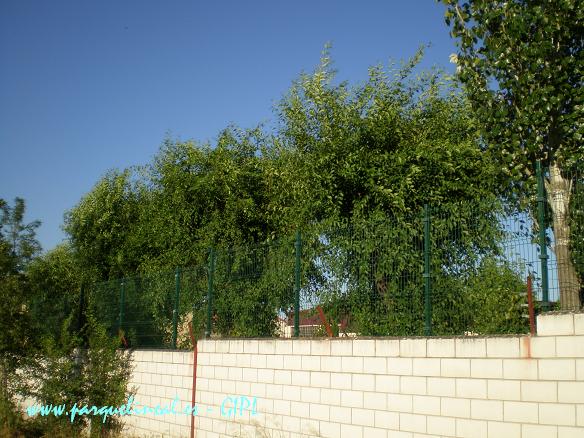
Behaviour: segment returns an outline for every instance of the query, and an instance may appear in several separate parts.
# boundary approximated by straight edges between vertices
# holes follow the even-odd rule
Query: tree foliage
[[[266,183],[262,169],[261,149],[265,141],[264,135],[259,129],[243,130],[232,127],[223,131],[219,136],[215,147],[205,144],[173,142],[167,139],[152,164],[147,167],[147,185],[150,189],[140,225],[140,240],[150,240],[151,249],[149,259],[144,262],[145,268],[171,268],[178,265],[201,263],[209,247],[221,243],[249,243],[265,241],[272,230],[265,214],[268,202],[266,194]]]
[[[75,323],[71,316],[63,321],[61,333],[57,336],[43,338],[42,347],[38,354],[30,358],[23,371],[36,384],[27,387],[23,393],[40,405],[47,405],[71,407],[76,404],[80,410],[84,406],[109,406],[118,407],[126,402],[133,389],[127,387],[132,372],[131,353],[119,350],[119,340],[108,335],[102,324],[89,315],[87,324],[82,332],[88,343],[79,334],[73,330]],[[88,431],[90,437],[103,437],[112,436],[112,432],[120,432],[123,425],[119,417],[110,415],[105,421],[99,416],[79,415],[72,419],[70,415],[52,416],[42,416],[37,414],[27,426],[29,433],[36,430],[39,435],[59,434],[63,436],[78,437],[87,436]]]
[[[123,405],[128,393],[127,384],[131,370],[128,355],[118,353],[119,340],[107,335],[103,326],[90,315],[80,319],[79,293],[82,281],[88,281],[81,268],[81,263],[87,263],[87,259],[81,260],[69,244],[63,244],[39,256],[40,246],[34,233],[40,222],[24,223],[25,201],[17,197],[13,208],[0,199],[0,392],[0,432],[2,436],[22,433],[26,436],[45,436],[59,434],[63,436],[81,436],[88,423],[86,417],[80,416],[73,425],[67,415],[58,418],[40,417],[24,422],[20,406],[16,402],[16,397],[33,397],[37,403],[62,404],[87,403],[91,405]],[[113,418],[104,425],[94,422],[91,431],[93,436],[105,436],[108,431],[121,429],[119,422]]]
[[[24,218],[26,208],[24,200],[17,197],[12,207],[5,201],[0,198],[0,428],[14,425],[18,418],[14,413],[14,398],[18,377],[15,372],[34,349],[36,345],[32,322],[26,305],[30,299],[29,282],[24,270],[41,247],[35,237],[35,231],[41,223],[37,221],[26,224]]]
[[[304,220],[320,220],[326,218],[349,218],[356,214],[366,215],[375,210],[390,212],[411,212],[421,208],[424,203],[457,201],[478,198],[492,194],[494,167],[478,149],[476,123],[469,113],[468,103],[452,81],[438,71],[416,73],[415,68],[422,55],[422,51],[400,68],[385,69],[379,66],[370,69],[368,80],[364,84],[351,87],[345,82],[335,83],[335,73],[326,50],[320,65],[312,75],[302,75],[279,106],[280,138],[285,147],[298,155],[298,166],[289,168],[297,182],[290,189],[298,192],[296,197],[306,213]]]
[[[59,337],[63,321],[73,314],[77,314],[79,308],[80,290],[84,281],[88,281],[81,268],[79,259],[69,243],[62,243],[51,250],[37,257],[30,263],[26,273],[30,289],[29,312],[33,324],[38,335]],[[75,324],[79,324],[82,322],[76,319]]]
[[[557,0],[541,2],[518,1],[495,2],[487,0],[475,0],[467,2],[443,0],[447,7],[446,22],[451,25],[452,35],[456,38],[460,52],[455,58],[459,77],[467,86],[467,90],[478,120],[482,121],[482,133],[489,147],[497,153],[493,156],[505,166],[505,171],[514,176],[533,174],[535,161],[558,162],[561,168],[567,170],[579,160],[584,153],[582,138],[584,134],[584,91],[582,79],[584,68],[584,6],[580,0]]]
[[[336,267],[350,276],[351,299],[336,297],[337,301],[353,302],[355,319],[359,303],[370,303],[361,309],[360,333],[388,333],[392,330],[387,321],[366,321],[366,314],[390,314],[395,295],[421,294],[421,211],[425,204],[441,205],[459,220],[458,228],[444,218],[436,221],[437,252],[451,263],[476,275],[479,258],[497,252],[500,235],[497,213],[501,211],[495,187],[498,170],[479,145],[479,129],[468,100],[452,79],[437,70],[419,72],[418,65],[422,52],[400,66],[371,67],[366,82],[352,86],[338,81],[326,49],[319,65],[311,74],[302,74],[276,107],[277,126],[270,134],[261,127],[245,130],[232,126],[221,132],[215,145],[166,140],[152,163],[138,170],[109,173],[68,215],[67,226],[73,248],[101,280],[112,280],[95,287],[94,295],[110,299],[96,310],[107,317],[112,328],[117,327],[122,283],[113,279],[123,277],[126,298],[139,295],[141,308],[131,308],[124,324],[129,327],[131,318],[147,318],[149,311],[160,329],[154,337],[167,337],[172,323],[172,273],[177,266],[207,270],[211,246],[217,250],[213,316],[216,329],[225,335],[267,335],[277,330],[277,317],[288,313],[293,305],[294,231],[301,227],[306,246],[303,253],[304,293],[315,295],[329,280],[319,264],[325,251],[337,251],[340,260],[352,259],[353,267]],[[354,226],[363,228],[382,217],[394,219],[396,236],[387,235],[383,244],[374,231],[359,246],[334,230]],[[187,298],[203,305],[206,286],[197,274],[196,297]],[[482,200],[487,207],[463,210],[462,204]],[[404,323],[403,311],[392,324]],[[379,294],[380,282],[384,283],[385,299]],[[195,320],[205,311],[194,308]],[[409,277],[406,283],[394,280]],[[375,295],[374,301],[362,298]]]
[[[34,256],[38,254],[41,248],[35,237],[36,230],[40,225],[40,221],[35,221],[28,223],[24,223],[24,217],[26,209],[25,202],[22,198],[17,197],[14,201],[14,206],[10,207],[5,200],[0,199],[0,236],[2,255],[0,261],[3,274],[22,272]]]
[[[135,270],[139,264],[140,258],[139,252],[132,252],[131,230],[137,222],[141,204],[139,198],[139,192],[133,184],[132,174],[131,170],[119,171],[112,170],[99,180],[92,190],[80,200],[79,204],[66,215],[64,229],[69,235],[82,267],[87,276],[96,280],[122,276],[127,272]]]
[[[577,184],[575,171],[584,154],[583,138],[584,132],[584,5],[581,0],[554,0],[539,2],[515,0],[502,2],[485,0],[460,1],[456,0],[442,0],[446,7],[445,19],[458,43],[459,53],[452,58],[457,64],[458,77],[465,85],[477,119],[481,121],[482,138],[492,156],[501,166],[504,173],[501,188],[519,199],[524,207],[529,204],[529,195],[533,195],[535,162],[540,161],[550,169],[545,180],[555,241],[554,248],[559,266],[560,302],[565,309],[580,307],[578,270],[584,271],[584,265],[573,265],[570,240],[579,237],[574,235],[569,217],[571,199]],[[539,222],[539,228],[548,225]]]

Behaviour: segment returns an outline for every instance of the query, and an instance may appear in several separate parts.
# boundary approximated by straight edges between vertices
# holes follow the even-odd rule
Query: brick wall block
[[[573,315],[574,319],[574,334],[579,335],[584,335],[584,313],[577,313]]]
[[[412,375],[413,369],[412,358],[407,358],[391,357],[387,359],[387,369],[389,374],[398,375]]]
[[[493,422],[489,421],[487,425],[487,438],[521,438],[521,425],[519,424],[508,423],[498,422]]]
[[[388,410],[395,412],[413,412],[413,395],[392,394],[388,394],[387,402]]]
[[[441,402],[439,397],[427,396],[422,396],[414,395],[412,399],[412,409],[413,413],[419,414],[432,415],[440,415],[441,406]]]
[[[462,418],[470,418],[471,408],[469,399],[456,398],[443,397],[441,400],[441,415],[444,416]]]
[[[330,345],[331,353],[329,354],[336,356],[352,356],[352,341],[348,339],[341,339],[337,339],[331,340],[331,347]]]
[[[375,349],[377,357],[396,357],[400,355],[400,350],[399,340],[389,339],[379,339],[375,341]]]
[[[503,377],[506,379],[531,380],[537,380],[538,376],[538,361],[531,359],[503,359]]]
[[[292,341],[292,353],[295,355],[310,355],[311,353],[311,341],[309,340],[301,340],[295,339],[293,340]]]
[[[455,339],[427,339],[427,357],[436,357],[440,358],[449,357],[455,357]]]
[[[363,408],[363,391],[341,390],[341,406],[345,407],[358,408]]]
[[[538,403],[522,402],[516,402],[506,401],[503,402],[504,418],[505,421],[522,423],[538,423]]]
[[[331,347],[331,342],[328,340],[318,340],[316,341],[311,341],[311,354],[315,355],[326,356],[330,355]]]
[[[441,375],[444,377],[470,377],[470,359],[441,359]]]
[[[502,400],[517,401],[521,400],[521,381],[505,380],[487,380],[487,398],[490,399]]]
[[[486,339],[482,338],[468,337],[463,338],[459,338],[455,339],[455,343],[456,357],[462,357],[460,358],[471,357],[486,357]]]
[[[558,428],[558,438],[581,438],[584,434],[584,430],[583,428],[575,427],[565,427],[561,426],[559,427]]]
[[[427,395],[426,377],[420,377],[402,376],[400,379],[400,392],[403,394],[410,394]]]
[[[486,421],[462,419],[455,419],[456,427],[456,437],[465,438],[487,438],[488,429]]]
[[[521,400],[524,401],[547,402],[557,402],[557,382],[533,381],[525,381],[521,383]]]
[[[400,430],[403,431],[415,432],[422,433],[426,433],[426,417],[423,415],[404,413],[400,413]]]
[[[453,397],[455,394],[455,379],[453,378],[429,377],[427,380],[427,391],[428,395],[439,396],[444,396]]]
[[[571,314],[541,314],[537,316],[537,332],[538,336],[574,335],[574,316]]]
[[[355,339],[353,342],[353,346],[352,348],[354,356],[375,356],[375,340]]]
[[[503,368],[501,359],[471,359],[471,377],[480,378],[503,378]]]
[[[487,356],[490,358],[520,358],[520,339],[517,337],[510,337],[508,338],[487,338],[486,341]]]
[[[558,357],[568,357],[572,358],[579,357],[584,357],[584,336],[560,336],[555,338],[556,340],[556,352]]]
[[[474,419],[490,420],[501,421],[503,420],[503,402],[496,400],[471,400],[471,418]]]
[[[576,373],[575,370],[575,359],[539,359],[538,364],[539,380],[575,380]]]
[[[561,403],[584,403],[584,382],[558,382],[558,401]]]
[[[455,419],[453,418],[434,416],[428,416],[427,419],[427,432],[431,434],[442,436],[455,436],[456,430],[456,426]]]
[[[530,343],[530,352],[532,358],[551,358],[556,357],[556,337],[541,337],[538,336],[527,339]]]
[[[441,376],[440,359],[436,358],[413,358],[413,375],[418,376]]]
[[[539,406],[539,424],[574,426],[576,425],[576,406],[571,404],[542,403]]]

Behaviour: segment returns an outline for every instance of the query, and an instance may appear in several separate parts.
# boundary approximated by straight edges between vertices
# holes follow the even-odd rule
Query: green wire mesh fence
[[[205,263],[198,266],[104,282],[87,287],[85,307],[128,347],[189,348],[193,338],[214,337],[371,336],[473,335],[528,332],[526,285],[529,276],[532,283],[538,312],[558,308],[561,298],[563,310],[580,308],[584,270],[584,179],[563,175],[571,184],[563,193],[570,196],[570,211],[561,211],[559,199],[552,206],[545,194],[542,171],[537,196],[520,211],[511,208],[499,199],[430,205],[408,214],[369,213],[365,219],[343,223],[311,225],[271,243],[238,247],[210,248]],[[547,190],[561,191],[560,183],[551,184],[552,174],[546,171]],[[567,229],[570,233],[569,248],[565,248]]]

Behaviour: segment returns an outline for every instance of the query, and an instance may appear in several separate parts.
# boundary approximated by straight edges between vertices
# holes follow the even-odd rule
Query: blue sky
[[[272,108],[302,71],[311,71],[317,65],[325,42],[333,43],[332,55],[340,79],[355,82],[365,80],[369,66],[410,57],[420,45],[430,43],[422,67],[436,65],[452,71],[448,56],[456,50],[443,19],[443,6],[433,0],[391,1],[237,1],[209,2],[172,0],[168,1],[0,0],[0,197],[11,202],[16,195],[25,198],[28,208],[27,220],[41,219],[38,237],[45,250],[52,248],[66,237],[61,230],[64,212],[74,206],[109,169],[149,163],[168,133],[173,139],[214,141],[219,131],[231,123],[247,128],[273,120]]]

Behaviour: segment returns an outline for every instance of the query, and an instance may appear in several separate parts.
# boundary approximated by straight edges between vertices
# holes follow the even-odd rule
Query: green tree
[[[58,337],[64,320],[73,314],[78,315],[81,284],[88,281],[81,270],[77,256],[69,243],[62,243],[51,250],[35,258],[29,265],[26,272],[30,291],[29,309],[33,324],[39,335],[47,335]]]
[[[271,239],[277,232],[271,215],[266,213],[271,209],[265,169],[271,165],[270,159],[263,156],[269,138],[259,129],[244,130],[230,127],[222,131],[215,146],[190,142],[175,142],[167,140],[147,172],[149,192],[147,214],[140,229],[144,237],[148,236],[153,250],[150,258],[141,265],[141,270],[150,276],[177,266],[206,266],[210,248],[224,247],[226,256],[218,258],[214,304],[214,313],[218,322],[215,328],[223,334],[266,333],[272,328],[278,300],[267,298],[276,294],[276,290],[266,287],[262,290],[271,305],[260,306],[258,298],[262,293],[249,282],[231,281],[232,277],[223,270],[226,261],[236,265],[243,251],[228,250],[246,245],[255,245]],[[156,314],[169,314],[167,307],[173,305],[166,291],[166,305],[159,303]],[[261,275],[265,267],[258,262],[255,267],[261,270],[255,274]],[[152,303],[162,301],[148,293]],[[199,275],[188,277],[193,281],[200,281]]]
[[[582,139],[584,132],[584,90],[582,76],[584,69],[584,5],[581,0],[554,0],[542,2],[515,0],[507,1],[473,0],[469,1],[443,0],[446,7],[445,19],[458,43],[459,53],[452,58],[457,64],[458,77],[465,85],[477,118],[481,123],[483,139],[493,157],[502,167],[508,179],[507,187],[522,195],[532,187],[535,163],[538,159],[550,168],[546,183],[548,200],[552,211],[552,224],[555,241],[554,249],[559,266],[560,299],[562,308],[574,308],[580,305],[577,273],[569,253],[571,234],[569,216],[569,204],[576,184],[571,172],[584,154]]]
[[[204,262],[208,248],[221,243],[235,245],[245,243],[263,242],[270,233],[271,228],[265,214],[267,203],[261,149],[266,141],[264,134],[259,129],[243,130],[231,127],[220,133],[216,146],[191,142],[174,142],[168,139],[148,169],[147,178],[149,189],[149,201],[141,222],[141,236],[139,240],[148,239],[154,250],[151,258],[142,266],[157,269]]]
[[[304,74],[294,84],[279,106],[279,139],[283,148],[296,154],[296,166],[288,167],[293,176],[282,179],[286,183],[297,181],[289,187],[282,187],[277,191],[287,198],[291,190],[296,191],[297,209],[303,212],[303,222],[329,218],[350,218],[355,215],[366,215],[376,210],[388,212],[410,212],[419,210],[425,203],[457,201],[493,197],[495,168],[478,147],[478,132],[475,120],[469,113],[469,104],[454,82],[439,71],[417,73],[415,69],[422,56],[422,50],[401,67],[387,70],[380,66],[371,68],[368,80],[363,84],[351,87],[345,82],[335,83],[335,73],[326,50],[321,63],[312,75]]]
[[[0,199],[0,238],[2,242],[3,255],[2,258],[2,268],[5,273],[9,273],[22,272],[35,255],[39,253],[41,249],[40,245],[36,239],[36,230],[40,225],[40,221],[34,221],[27,224],[23,222],[26,208],[24,199],[17,197],[14,201],[14,206],[10,207],[4,200]]]
[[[88,314],[88,322],[82,331],[88,342],[72,330],[73,318],[69,317],[63,321],[61,334],[55,336],[43,337],[40,353],[31,358],[24,370],[29,378],[37,383],[29,388],[24,394],[32,398],[40,405],[66,406],[71,408],[75,403],[80,410],[84,406],[109,406],[118,407],[124,404],[133,391],[127,386],[132,370],[130,352],[119,350],[119,340],[109,336],[101,323]],[[72,419],[70,415],[52,416],[37,415],[28,426],[27,430],[39,430],[43,436],[59,436],[78,437],[87,436],[86,431],[92,437],[106,437],[121,431],[122,423],[118,416],[108,416],[104,422],[102,416],[79,415]]]
[[[282,168],[281,185],[275,192],[276,204],[286,205],[292,199],[292,208],[282,209],[294,223],[319,225],[305,232],[306,256],[313,266],[306,266],[305,294],[327,296],[350,308],[354,330],[362,334],[423,334],[423,252],[422,211],[424,204],[442,205],[438,216],[432,219],[436,264],[435,275],[472,277],[477,274],[477,264],[481,257],[498,252],[501,235],[497,213],[502,211],[496,188],[497,165],[480,148],[478,127],[465,96],[453,81],[439,71],[416,72],[421,52],[399,68],[372,67],[367,82],[353,87],[344,82],[337,83],[327,51],[314,74],[301,75],[279,106],[280,126],[278,137],[280,155],[295,165]],[[460,288],[455,293],[464,294],[469,290]],[[456,334],[465,330],[457,327]]]
[[[323,251],[339,252],[346,265],[334,267],[349,273],[351,287],[357,291],[347,303],[369,303],[361,315],[379,315],[392,306],[392,290],[419,307],[421,290],[421,210],[425,204],[448,204],[447,212],[434,223],[440,245],[436,251],[450,263],[476,273],[477,259],[498,249],[500,202],[496,195],[497,167],[480,147],[478,127],[466,98],[455,82],[439,71],[417,72],[421,52],[399,68],[373,67],[366,82],[352,87],[345,82],[337,83],[327,51],[314,73],[301,75],[277,107],[278,126],[273,133],[229,127],[220,134],[216,145],[166,140],[152,163],[131,176],[126,172],[111,172],[70,212],[66,224],[74,250],[99,279],[141,274],[124,283],[127,298],[140,297],[144,309],[131,309],[134,316],[158,318],[163,336],[172,314],[173,271],[176,266],[195,266],[190,277],[203,292],[206,287],[199,269],[206,269],[210,246],[218,249],[214,313],[217,328],[222,334],[265,335],[275,331],[275,317],[290,306],[293,265],[293,231],[303,227],[305,288],[313,297],[328,279],[322,268]],[[112,300],[100,309],[114,328],[121,282],[115,281],[99,285]],[[359,245],[341,233],[334,234],[335,227],[354,226],[366,236]],[[364,321],[362,333],[387,333],[389,325],[384,321]],[[368,221],[390,226],[387,232],[367,231]],[[462,202],[486,201],[483,207],[463,209]],[[452,225],[454,213],[459,219],[459,226]],[[416,325],[421,319],[409,316]]]
[[[16,395],[34,397],[38,403],[54,404],[84,402],[97,405],[120,405],[126,400],[128,379],[131,372],[129,355],[118,352],[119,339],[108,337],[103,326],[90,315],[86,321],[78,319],[78,291],[83,278],[77,256],[69,244],[63,244],[39,257],[40,246],[35,237],[35,231],[41,222],[24,223],[25,201],[17,197],[13,207],[0,199],[0,435],[23,433],[27,436],[46,436],[57,433],[63,436],[79,436],[88,420],[82,416],[72,425],[66,416],[53,421],[44,417],[32,422],[24,422],[15,401]],[[95,421],[91,430],[93,436],[105,436],[110,430],[120,430],[120,423],[111,418],[105,425]]]
[[[99,181],[88,194],[84,196],[74,208],[66,214],[64,229],[70,237],[73,248],[86,275],[95,281],[120,277],[135,271],[141,260],[140,251],[132,251],[131,238],[133,228],[137,222],[140,212],[140,191],[135,182],[135,177],[130,169],[122,171],[110,171]]]
[[[11,427],[19,417],[15,412],[14,397],[17,390],[18,379],[15,372],[35,347],[35,338],[32,329],[29,310],[27,305],[30,297],[29,290],[29,283],[24,271],[32,259],[40,250],[40,246],[35,236],[35,230],[40,226],[40,222],[36,221],[26,224],[24,218],[26,209],[25,202],[22,198],[16,198],[13,207],[0,198],[0,428]]]

